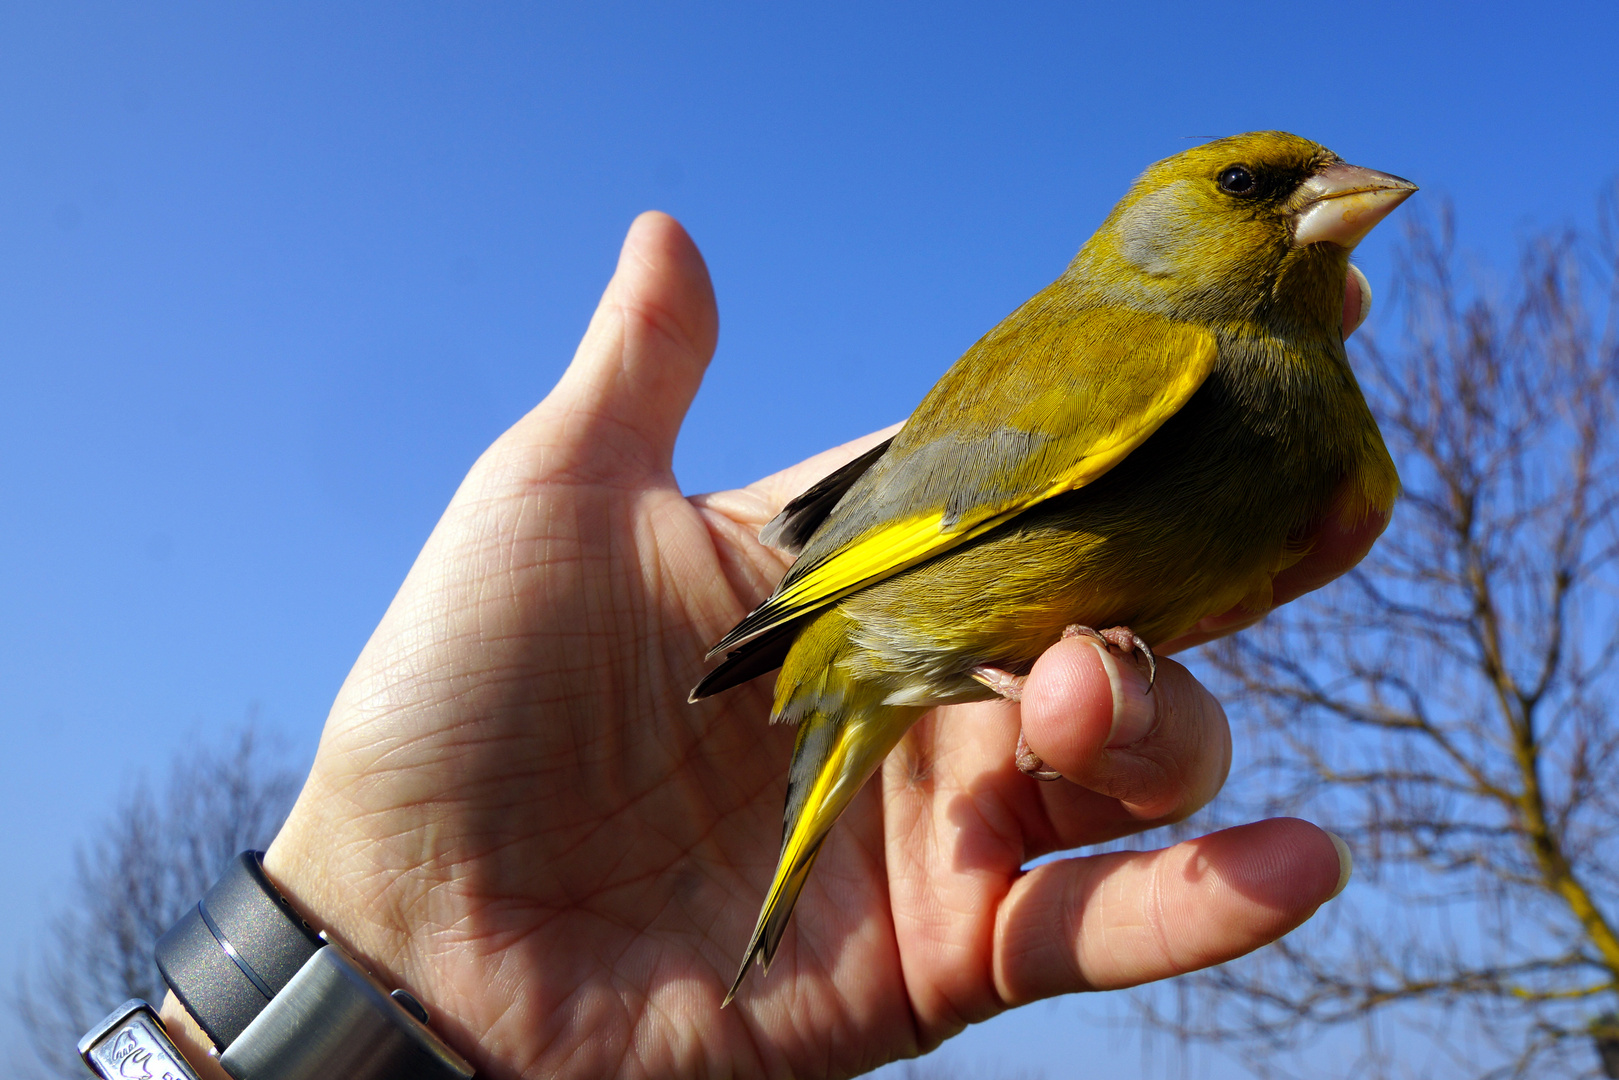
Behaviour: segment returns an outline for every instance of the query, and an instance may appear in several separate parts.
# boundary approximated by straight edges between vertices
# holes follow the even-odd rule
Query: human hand
[[[436,1028],[488,1077],[847,1076],[929,1049],[970,1023],[1045,995],[1128,986],[1227,960],[1274,939],[1304,920],[1340,885],[1340,858],[1327,833],[1286,819],[1241,826],[1158,851],[1061,859],[1024,872],[1028,860],[1147,829],[1189,815],[1216,792],[1229,766],[1230,740],[1221,707],[1178,663],[1163,661],[1151,696],[1133,671],[1079,638],[1054,645],[1033,668],[1022,701],[944,708],[917,724],[830,835],[771,972],[719,1009],[776,858],[791,729],[768,726],[768,690],[757,682],[695,705],[685,703],[707,647],[769,591],[787,560],[756,542],[757,530],[790,496],[871,443],[854,443],[740,491],[685,499],[669,468],[675,435],[713,349],[718,322],[702,257],[672,219],[648,213],[632,227],[617,271],[571,366],[552,394],[485,452],[460,488],[334,702],[308,782],[264,865],[280,889],[370,968],[426,1003]],[[1011,761],[1020,725],[1034,751],[1071,781],[1044,785],[1020,774]],[[200,1037],[170,998],[164,1016],[193,1052]]]

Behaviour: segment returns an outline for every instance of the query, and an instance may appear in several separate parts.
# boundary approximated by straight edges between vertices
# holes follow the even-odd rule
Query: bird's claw
[[[1100,631],[1076,624],[1065,628],[1062,634],[1063,639],[1083,636],[1099,642],[1116,655],[1130,658],[1143,667],[1148,679],[1146,691],[1150,693],[1156,681],[1156,657],[1147,642],[1126,626],[1116,626]]]
[[[1035,779],[1043,781],[1052,781],[1061,778],[1061,773],[1048,767],[1039,756],[1032,751],[1021,731],[1014,757],[1015,764],[1019,770]]]
[[[985,665],[977,665],[971,669],[970,674],[972,678],[988,688],[1007,701],[1020,702],[1023,690],[1027,677],[1014,674],[1003,669]]]
[[[1027,678],[990,665],[977,665],[971,671],[971,676],[1006,700],[1020,703],[1024,686]],[[1047,781],[1059,779],[1061,774],[1046,766],[1042,760],[1029,746],[1021,730],[1014,756],[1015,764],[1020,771],[1036,779]]]
[[[1147,693],[1151,691],[1156,682],[1156,659],[1149,645],[1128,627],[1118,626],[1100,631],[1074,623],[1063,630],[1062,638],[1086,637],[1098,642],[1115,655],[1129,658],[1143,667],[1148,677]],[[977,665],[970,670],[971,677],[1007,701],[1020,703],[1027,677],[989,665]],[[1021,730],[1013,759],[1020,771],[1038,780],[1047,781],[1059,779],[1061,774],[1047,766],[1029,746]]]

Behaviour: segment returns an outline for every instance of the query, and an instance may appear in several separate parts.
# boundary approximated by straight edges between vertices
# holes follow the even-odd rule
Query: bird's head
[[[1282,132],[1256,132],[1209,142],[1158,162],[1144,172],[1075,259],[1066,275],[1088,300],[1149,310],[1175,318],[1214,324],[1235,320],[1257,320],[1283,332],[1341,332],[1349,251],[1384,217],[1417,188],[1408,180],[1348,164],[1319,144]]]

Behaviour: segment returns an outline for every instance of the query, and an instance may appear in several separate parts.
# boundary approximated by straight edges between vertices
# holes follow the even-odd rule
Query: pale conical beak
[[[1391,211],[1418,189],[1416,185],[1400,177],[1340,163],[1325,167],[1301,184],[1294,198],[1298,208],[1294,214],[1293,244],[1296,248],[1324,241],[1351,250]]]

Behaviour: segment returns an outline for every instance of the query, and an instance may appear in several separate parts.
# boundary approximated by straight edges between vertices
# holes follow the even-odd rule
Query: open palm
[[[307,785],[265,865],[289,896],[366,962],[428,1003],[436,1027],[489,1077],[846,1076],[931,1047],[969,1023],[1040,996],[1154,980],[1235,956],[1287,932],[1334,892],[1341,864],[1328,835],[1298,820],[1257,823],[1156,852],[1065,859],[1023,872],[1030,858],[1115,837],[1186,815],[1213,796],[1229,765],[1229,739],[1219,707],[1179,665],[1166,661],[1148,706],[1116,710],[1109,670],[1128,687],[1131,678],[1083,639],[1059,643],[1037,665],[1022,706],[989,704],[941,710],[915,728],[832,833],[769,976],[756,972],[733,1006],[719,1009],[776,858],[791,729],[767,726],[768,692],[756,683],[694,706],[685,702],[707,646],[768,592],[787,562],[755,540],[758,528],[788,497],[862,448],[851,445],[743,490],[687,500],[669,470],[674,437],[714,345],[718,322],[703,260],[672,219],[646,214],[631,230],[620,264],[572,365],[553,393],[486,452],[463,484],[337,698]],[[1068,779],[1041,785],[1011,764],[1020,723],[1034,750]],[[1319,577],[1343,570],[1365,547],[1357,541],[1315,565]]]

